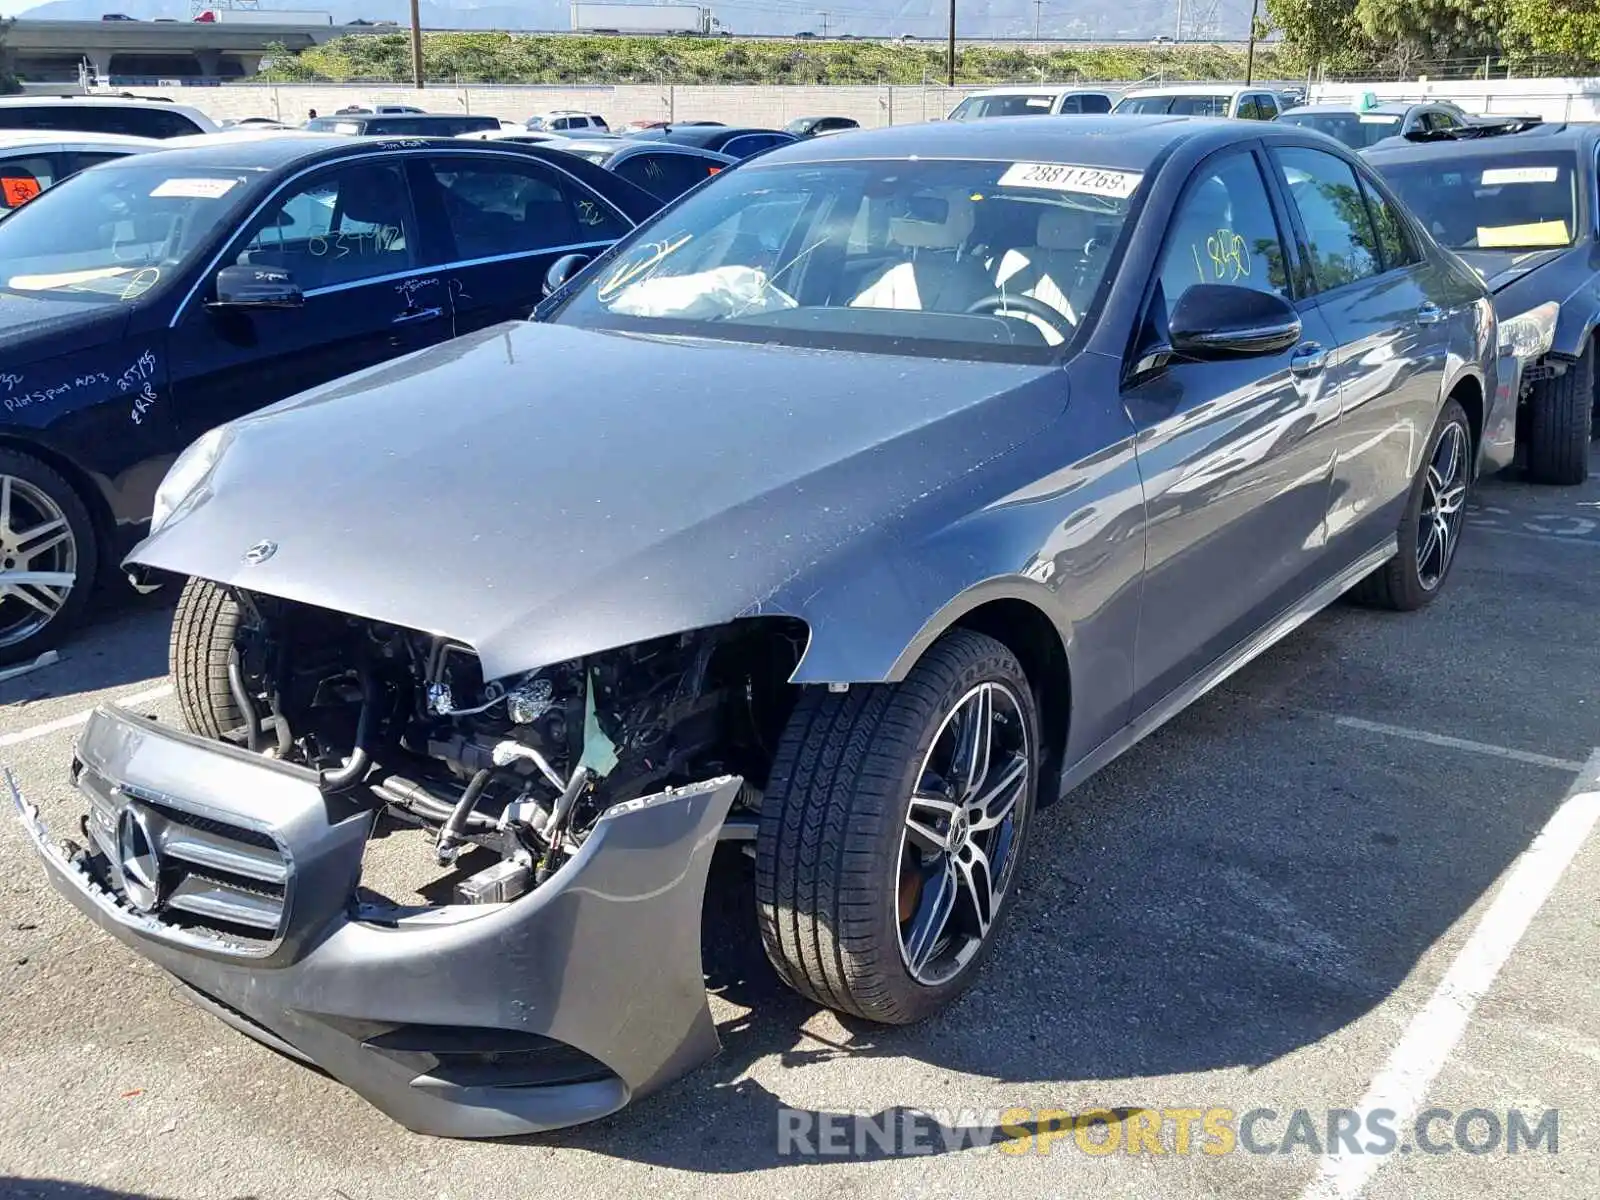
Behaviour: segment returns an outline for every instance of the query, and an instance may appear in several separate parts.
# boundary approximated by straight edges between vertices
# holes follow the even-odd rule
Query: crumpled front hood
[[[1493,293],[1500,291],[1538,268],[1553,262],[1571,252],[1571,248],[1556,248],[1543,250],[1466,250],[1456,252],[1479,276]]]
[[[76,350],[86,350],[119,336],[125,325],[126,312],[121,312],[114,306],[0,291],[0,365],[17,365],[33,358],[29,342],[41,336],[76,335],[71,347]],[[45,353],[54,354],[62,348],[52,345]]]
[[[799,612],[820,568],[846,549],[859,553],[876,538],[917,537],[947,513],[979,466],[1044,429],[1066,406],[1065,375],[1058,369],[857,354],[642,336],[525,323],[502,326],[361,373],[236,422],[201,501],[136,548],[129,561],[461,639],[478,649],[489,678],[757,612]],[[277,544],[267,560],[247,565],[243,552],[264,540]]]

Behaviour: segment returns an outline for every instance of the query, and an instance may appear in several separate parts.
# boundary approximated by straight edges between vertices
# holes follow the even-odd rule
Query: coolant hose
[[[244,720],[247,749],[253,753],[258,752],[259,748],[261,722],[245,688],[237,652],[229,653],[227,668],[227,680],[233,700]]]
[[[358,721],[354,748],[351,757],[339,768],[321,772],[320,783],[323,792],[333,793],[345,790],[361,781],[366,775],[371,765],[370,742],[373,713],[377,705],[377,687],[371,673],[364,671],[361,676],[363,699]]]
[[[437,855],[441,863],[453,861],[469,820],[491,777],[491,769],[484,768],[475,773],[465,788],[461,797],[440,831],[436,845]]]

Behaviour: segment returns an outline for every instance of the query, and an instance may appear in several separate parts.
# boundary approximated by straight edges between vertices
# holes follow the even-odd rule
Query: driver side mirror
[[[548,297],[563,287],[583,269],[590,262],[590,256],[581,254],[568,254],[560,257],[553,262],[548,270],[543,283],[543,296]]]
[[[215,283],[216,298],[207,306],[214,308],[267,308],[288,309],[301,307],[305,300],[301,289],[286,269],[265,266],[235,265],[223,268],[217,275]]]
[[[1169,317],[1169,339],[1172,353],[1200,361],[1274,354],[1289,349],[1301,340],[1303,326],[1293,306],[1276,294],[1230,284],[1198,284],[1185,289]]]

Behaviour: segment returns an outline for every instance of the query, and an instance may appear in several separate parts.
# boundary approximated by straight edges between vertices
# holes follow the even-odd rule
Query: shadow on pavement
[[[0,1195],[12,1200],[164,1200],[154,1194],[111,1189],[54,1179],[35,1179],[0,1175]],[[242,1195],[238,1196],[221,1196],[218,1200],[255,1200],[254,1196]]]
[[[28,703],[49,698],[136,685],[167,674],[171,612],[177,600],[177,589],[168,587],[144,597],[127,588],[113,585],[100,597],[80,625],[58,648],[61,661],[0,683],[0,704]]]
[[[836,1043],[800,1030],[818,1010],[782,986],[766,961],[755,924],[749,860],[725,854],[714,867],[704,923],[708,987],[748,1012],[722,1024],[723,1055],[683,1080],[601,1122],[524,1140],[710,1173],[736,1173],[813,1161],[778,1151],[783,1099],[747,1076],[761,1059],[792,1067],[895,1056],[1017,1087],[997,1107],[1067,1105],[1043,1090],[1053,1081],[1129,1080],[1264,1065],[1331,1035],[1380,1005],[1522,851],[1562,799],[1571,780],[1565,773],[1373,739],[1230,693],[1214,696],[1038,818],[1018,902],[975,987],[943,1014],[922,1025],[892,1029],[841,1017],[845,1035]],[[1036,1126],[998,1130],[977,1113],[958,1115],[979,1125],[943,1126],[926,1111],[950,1106],[932,1084],[927,1098],[864,1117],[843,1111],[833,1117],[847,1160],[886,1157],[873,1136],[888,1121],[921,1123],[920,1152],[939,1154],[1037,1132]],[[1107,1088],[1105,1108],[1145,1097]],[[1205,1105],[1208,1097],[1185,1094],[1170,1102]],[[816,1129],[813,1111],[797,1127]]]

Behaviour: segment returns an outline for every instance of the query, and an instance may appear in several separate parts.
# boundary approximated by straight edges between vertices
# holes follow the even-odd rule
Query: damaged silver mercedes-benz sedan
[[[132,569],[182,581],[171,658],[184,729],[107,707],[89,719],[72,767],[87,812],[71,840],[26,796],[16,803],[56,887],[102,927],[180,980],[196,1002],[257,1039],[322,1068],[416,1131],[475,1138],[555,1128],[613,1112],[716,1052],[702,972],[700,909],[718,843],[739,843],[755,857],[753,905],[769,957],[784,981],[821,1005],[900,1024],[937,1012],[970,983],[1003,924],[1034,814],[1349,588],[1394,610],[1423,607],[1445,586],[1475,472],[1510,445],[1497,399],[1497,329],[1480,283],[1429,241],[1357,160],[1316,134],[1253,123],[1117,118],[880,130],[786,147],[718,176],[556,290],[532,322],[496,327],[367,371],[207,433],[172,466]],[[1334,256],[1315,240],[1363,215]]]

